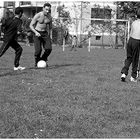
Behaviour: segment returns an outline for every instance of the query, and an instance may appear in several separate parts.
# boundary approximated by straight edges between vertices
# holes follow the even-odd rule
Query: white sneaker
[[[17,70],[24,70],[25,68],[26,67],[17,66],[19,67],[14,67],[15,72]]]
[[[137,79],[132,77],[131,75],[130,81],[133,82],[137,82]]]
[[[137,72],[137,74],[136,78],[138,78],[140,73],[139,69]]]
[[[121,81],[125,82],[126,76],[124,73],[121,75]]]

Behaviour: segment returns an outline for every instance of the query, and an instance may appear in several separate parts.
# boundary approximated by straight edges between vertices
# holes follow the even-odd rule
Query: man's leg
[[[0,46],[0,57],[6,52],[9,47],[9,42],[3,42],[2,46]]]
[[[139,59],[137,71],[137,79],[139,77],[140,71],[140,59]]]
[[[47,62],[48,60],[48,56],[51,54],[52,50],[53,49],[45,49],[45,50],[44,54],[43,54],[41,59]]]
[[[77,51],[76,46],[75,44],[74,47],[74,51]]]
[[[130,66],[132,62],[132,54],[133,56],[132,52],[131,41],[130,39],[127,45],[127,51],[126,49],[127,53],[126,51],[127,55],[127,58],[125,59],[124,66],[121,71],[121,73],[126,75],[127,76],[128,75],[128,71]]]
[[[51,40],[49,36],[47,36],[43,38],[43,46],[45,51],[44,52],[41,59],[47,62],[48,61],[48,57],[51,53],[52,51],[52,47]]]
[[[72,45],[70,50],[71,52],[74,48],[74,45]]]
[[[23,50],[21,46],[20,46],[16,40],[14,40],[10,42],[10,46],[15,50],[15,54],[14,65],[16,67],[20,66],[19,65],[20,58]]]
[[[41,40],[42,42],[41,38],[40,38],[36,36],[34,36],[34,44],[35,50],[34,54],[35,60],[35,67],[37,67],[37,64],[40,59],[40,56],[42,51],[41,42],[42,44]]]
[[[132,45],[131,47],[132,43],[132,39],[130,38],[128,42],[126,50],[127,58],[125,59],[124,66],[121,71],[122,75],[121,76],[121,81],[125,82],[126,76],[128,75],[128,71],[131,63],[132,63],[132,55],[133,57],[132,49]]]
[[[137,71],[139,60],[140,44],[140,41],[136,40],[133,44],[132,48],[133,46],[133,53],[132,66],[132,71],[131,76],[134,78],[138,77],[137,76]]]

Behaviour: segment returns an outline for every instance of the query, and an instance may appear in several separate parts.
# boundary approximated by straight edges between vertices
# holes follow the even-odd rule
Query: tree
[[[137,8],[140,8],[140,2],[134,2],[127,1],[123,2],[115,2],[116,5],[117,3],[118,9],[118,17],[116,18],[121,19],[128,19],[130,17],[134,16],[136,13]]]
[[[71,19],[70,17],[70,13],[67,11],[66,11],[64,3],[61,7],[61,5],[57,7],[57,10],[59,18],[61,18],[63,23],[67,22],[70,23]]]
[[[86,40],[82,38],[82,33],[81,32],[83,29],[82,24],[83,26],[83,12],[85,12],[84,9],[87,9],[89,4],[91,3],[86,1],[85,1],[81,1],[76,3],[74,1],[73,4],[71,8],[73,9],[70,9],[74,11],[74,17],[72,23],[74,25],[75,29],[75,31],[74,31],[78,38],[78,46],[81,47],[82,47],[82,45],[84,41],[82,40]],[[77,29],[80,27],[80,30]],[[78,35],[78,31],[79,33],[79,38]]]
[[[135,18],[135,16],[137,8],[139,8],[140,6],[140,2],[132,2],[128,1],[120,2],[122,1],[118,2],[120,1],[113,3],[116,4],[117,9],[116,13],[117,17],[115,18],[120,19],[124,19],[128,20],[134,18]],[[119,29],[119,31],[117,32],[116,39],[116,44],[119,44],[118,43],[118,33],[119,33],[123,31],[121,30],[120,30],[118,25],[121,23],[117,22],[116,23],[116,30]],[[120,38],[124,45],[124,38],[125,38],[121,33],[121,37]],[[118,48],[117,45],[116,45],[116,48]],[[123,24],[122,22],[121,24]],[[124,24],[126,24],[125,22]]]
[[[111,38],[112,32],[112,22],[109,20],[111,19],[113,15],[112,14],[112,10],[110,6],[108,5],[106,5],[102,7],[100,4],[96,3],[95,3],[92,8],[91,11],[91,18],[96,18],[101,20],[98,20],[91,20],[91,24],[87,25],[85,29],[85,32],[87,32],[91,35],[88,36],[89,38],[94,35],[97,34],[99,34],[99,37],[102,36],[102,44],[104,47],[103,41],[104,43],[103,37],[104,39],[103,35],[104,37],[104,33],[109,33],[110,37],[111,43],[110,43],[112,47],[113,42],[112,44],[113,40],[112,42],[113,39]],[[102,20],[100,19],[104,19]]]
[[[57,39],[57,43],[60,45],[62,45],[64,34],[66,29],[67,30],[68,30],[68,26],[71,22],[70,14],[68,10],[67,12],[65,5],[63,4],[64,5],[60,5],[57,7],[58,17],[58,18],[53,20],[53,38],[54,38],[56,39],[52,41],[54,42],[55,40],[55,44]]]

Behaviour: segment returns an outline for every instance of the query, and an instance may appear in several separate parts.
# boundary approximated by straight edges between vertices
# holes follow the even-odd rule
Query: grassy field
[[[14,51],[10,48],[2,58],[0,58],[0,138],[140,138],[140,81],[137,83],[130,82],[130,72],[127,81],[123,83],[120,80],[120,73],[125,57],[125,50],[121,49],[92,49],[90,53],[88,52],[86,48],[79,48],[78,51],[69,51],[68,47],[63,53],[62,48],[59,48],[54,47],[52,53],[49,58],[49,65],[48,69],[34,69],[34,60],[33,55],[34,51],[33,47],[27,47],[23,46],[24,51],[21,60],[21,65],[26,66],[26,70],[22,71],[13,71],[13,67]]]

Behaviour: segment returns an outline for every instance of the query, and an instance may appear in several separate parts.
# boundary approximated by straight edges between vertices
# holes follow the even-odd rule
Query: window
[[[96,36],[96,40],[100,40],[101,38],[101,36]]]
[[[31,5],[31,1],[21,1],[20,4],[23,5]]]
[[[91,8],[91,18],[95,18],[104,19],[111,19],[111,13],[112,9],[108,8]],[[103,24],[103,21],[102,20],[98,20],[94,21],[96,20],[91,20],[91,24],[95,23],[99,24]]]
[[[15,3],[16,2],[9,1],[7,4],[8,7],[13,7]]]

